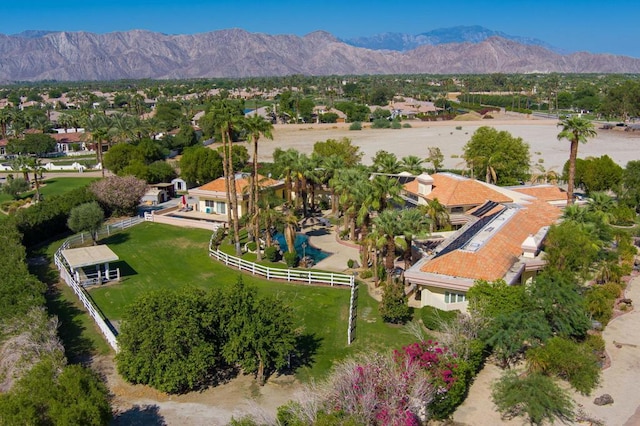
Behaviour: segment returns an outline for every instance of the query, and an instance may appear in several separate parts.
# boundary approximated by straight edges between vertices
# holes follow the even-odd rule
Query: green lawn
[[[59,195],[75,189],[81,187],[85,186],[98,179],[93,177],[59,177],[61,178],[46,179],[40,189],[41,194],[46,198],[50,197],[54,195]],[[6,201],[12,200],[12,197],[4,193],[0,193],[0,203]],[[21,194],[21,199],[32,197],[35,191],[30,191]]]
[[[120,268],[123,278],[122,282],[92,289],[90,295],[109,319],[116,322],[122,318],[125,307],[139,295],[152,289],[192,286],[200,288],[225,287],[235,283],[240,273],[208,257],[207,250],[210,231],[175,227],[160,224],[143,223],[103,241],[122,259],[111,266]],[[316,347],[312,365],[298,369],[297,376],[303,380],[324,375],[329,369],[334,361],[359,351],[378,350],[389,350],[410,343],[413,339],[397,328],[382,323],[378,314],[376,301],[369,297],[364,286],[360,292],[356,341],[350,347],[346,344],[350,290],[345,288],[318,287],[263,280],[247,274],[241,274],[245,283],[255,286],[260,293],[277,295],[290,304],[307,339],[308,347]]]

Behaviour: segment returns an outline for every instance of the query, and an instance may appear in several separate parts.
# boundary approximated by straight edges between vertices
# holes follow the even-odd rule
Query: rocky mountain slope
[[[559,72],[576,73],[640,73],[640,59],[620,56],[580,53],[561,55],[539,46],[525,45],[499,37],[492,37],[478,43],[453,43],[434,46],[424,45],[407,52],[373,50],[347,45],[327,32],[314,32],[305,36],[256,34],[237,29],[190,35],[168,35],[140,30],[102,34],[82,32],[54,32],[34,37],[24,37],[0,35],[0,81],[78,80],[153,79],[223,77],[276,76],[295,74],[318,75],[427,73],[431,74]]]
[[[455,26],[457,27],[442,28],[436,29],[415,35],[403,33],[382,33],[367,37],[359,37],[342,40],[346,43],[354,46],[378,50],[385,49],[385,50],[408,51],[423,45],[437,45],[453,43],[478,43],[492,37],[499,37],[526,45],[531,45],[543,47],[558,53],[563,53],[558,49],[541,40],[531,38],[509,35],[503,32],[491,30],[480,26]]]

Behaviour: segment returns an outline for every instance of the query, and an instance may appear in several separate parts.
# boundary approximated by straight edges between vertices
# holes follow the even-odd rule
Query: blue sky
[[[416,34],[438,28],[462,25],[479,25],[513,35],[537,38],[567,51],[585,51],[628,55],[640,58],[640,26],[636,23],[640,13],[640,1],[620,0],[608,2],[589,0],[537,0],[444,1],[422,0],[413,1],[347,0],[298,1],[242,0],[49,0],[0,0],[2,20],[0,33],[13,34],[26,30],[46,30],[87,31],[100,33],[141,29],[171,34],[191,34],[231,28],[241,28],[251,32],[303,35],[316,30],[325,30],[341,38],[372,35],[383,32],[400,32]]]

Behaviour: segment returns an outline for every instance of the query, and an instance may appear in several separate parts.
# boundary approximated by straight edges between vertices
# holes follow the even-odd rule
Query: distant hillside
[[[354,46],[377,50],[382,50],[409,51],[423,45],[437,45],[453,43],[478,43],[486,40],[492,37],[499,37],[526,45],[540,46],[558,53],[563,53],[558,49],[543,41],[538,39],[509,35],[505,33],[488,29],[481,26],[458,26],[454,27],[437,29],[415,35],[402,33],[384,33],[378,34],[368,37],[360,37],[342,40],[346,43]]]
[[[168,35],[140,30],[105,34],[82,32],[54,32],[32,37],[0,35],[0,81],[81,80],[209,78],[215,77],[281,76],[294,74],[319,75],[403,74],[420,73],[428,74],[561,72],[566,73],[640,73],[640,60],[629,57],[583,53],[562,55],[536,45],[526,45],[499,37],[491,37],[478,43],[454,43],[435,45],[423,45],[406,52],[373,50],[355,47],[342,42],[329,33],[318,31],[305,36],[257,34],[234,29],[191,35]]]

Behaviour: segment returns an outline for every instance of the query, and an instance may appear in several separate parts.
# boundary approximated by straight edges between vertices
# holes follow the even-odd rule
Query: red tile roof
[[[567,193],[556,186],[552,185],[538,185],[536,186],[526,187],[510,188],[513,190],[522,193],[526,195],[530,195],[540,200],[547,201],[567,201]]]
[[[197,188],[199,190],[205,191],[220,192],[225,192],[225,181],[224,177],[221,177]],[[272,186],[276,185],[281,182],[261,175],[258,175],[258,180],[259,186],[263,188]],[[240,195],[244,192],[245,188],[249,185],[249,179],[247,176],[246,178],[236,179],[235,181],[236,193]]]
[[[476,180],[446,173],[438,173],[431,175],[434,181],[432,191],[424,197],[431,201],[437,198],[440,203],[448,207],[460,206],[479,205],[489,200],[501,203],[506,203],[513,202],[513,200],[500,192],[496,191]],[[418,195],[418,183],[417,179],[404,185],[404,189],[408,192]]]
[[[421,272],[438,274],[473,279],[494,280],[503,278],[522,253],[521,245],[529,235],[535,235],[542,227],[552,225],[559,217],[562,211],[544,201],[535,200],[521,208],[475,252],[466,251],[458,249],[426,262],[421,268]]]
[[[69,133],[52,134],[50,135],[59,143],[77,143],[82,142],[84,133],[78,132],[73,132]]]

